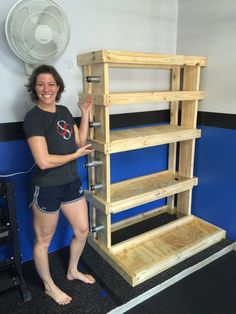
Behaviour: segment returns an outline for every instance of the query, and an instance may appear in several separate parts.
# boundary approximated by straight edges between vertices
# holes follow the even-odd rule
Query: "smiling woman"
[[[48,249],[54,234],[57,225],[60,208],[68,221],[71,225],[73,232],[73,237],[71,242],[70,255],[67,277],[68,280],[78,279],[86,283],[92,284],[96,281],[92,276],[79,272],[77,268],[80,256],[85,245],[88,233],[88,212],[81,181],[78,175],[76,159],[92,152],[91,145],[86,143],[88,132],[89,113],[93,102],[93,98],[89,97],[79,106],[81,113],[81,120],[80,127],[78,128],[69,110],[64,106],[60,106],[55,103],[61,99],[61,94],[64,90],[64,83],[61,77],[54,67],[47,65],[43,65],[36,68],[33,72],[26,87],[36,105],[26,115],[24,121],[24,130],[28,143],[36,164],[36,168],[32,180],[33,191],[32,200],[33,221],[35,234],[35,241],[33,255],[37,271],[45,286],[45,293],[51,297],[57,303],[63,305],[70,303],[72,298],[57,287],[50,274],[48,259]]]

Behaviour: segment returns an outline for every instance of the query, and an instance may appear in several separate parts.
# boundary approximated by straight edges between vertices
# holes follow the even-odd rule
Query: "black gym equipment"
[[[0,181],[0,242],[0,246],[8,246],[12,252],[11,256],[3,261],[0,261],[0,292],[16,286],[20,288],[21,295],[24,302],[30,301],[32,299],[31,292],[28,288],[25,281],[23,277],[21,259],[19,243],[18,234],[19,230],[15,213],[14,194],[13,184],[10,182],[4,182]]]

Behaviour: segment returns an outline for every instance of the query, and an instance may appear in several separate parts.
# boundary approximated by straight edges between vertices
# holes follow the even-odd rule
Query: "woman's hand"
[[[76,151],[77,158],[80,157],[87,155],[95,151],[91,144],[88,144],[80,148]]]
[[[87,144],[78,149],[74,152],[69,154],[61,155],[48,154],[48,150],[47,143],[45,137],[41,136],[32,136],[27,140],[35,161],[38,167],[42,170],[53,168],[60,166],[61,166],[78,158],[89,154],[95,150],[93,149],[91,144]]]
[[[92,95],[89,95],[83,103],[79,102],[79,104],[78,104],[82,114],[87,113],[89,113],[91,109],[93,102],[94,99],[93,99]]]

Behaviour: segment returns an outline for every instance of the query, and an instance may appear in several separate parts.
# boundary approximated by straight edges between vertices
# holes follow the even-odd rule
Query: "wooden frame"
[[[85,192],[90,208],[90,223],[95,228],[103,225],[101,229],[89,237],[89,244],[110,263],[132,286],[139,284],[171,266],[202,250],[225,237],[225,232],[221,229],[191,215],[191,208],[192,188],[198,184],[197,178],[193,176],[195,141],[201,136],[201,132],[196,128],[198,101],[204,99],[204,92],[200,90],[200,75],[201,67],[206,66],[206,57],[196,56],[170,55],[107,50],[100,50],[76,56],[78,63],[83,67],[84,91],[78,95],[82,101],[90,94],[94,96],[94,104],[90,120],[98,125],[90,130],[89,139],[96,151],[89,157],[89,161],[98,160],[101,165],[89,169],[89,185],[100,184],[100,189]],[[154,146],[163,144],[169,145],[168,169],[164,171],[111,184],[110,179],[110,154]],[[170,103],[170,124],[149,126],[140,128],[111,131],[109,123],[109,107],[122,104],[131,105],[137,103],[156,103],[164,101]],[[169,69],[171,74],[170,91],[160,91],[128,93],[111,93],[109,89],[109,70],[111,68],[128,68]],[[130,225],[158,215],[164,212],[176,213],[178,219],[168,224],[114,245],[112,243],[112,232]],[[115,224],[111,224],[111,215],[137,206],[167,197],[166,205]],[[88,81],[88,77],[97,79],[92,83]]]

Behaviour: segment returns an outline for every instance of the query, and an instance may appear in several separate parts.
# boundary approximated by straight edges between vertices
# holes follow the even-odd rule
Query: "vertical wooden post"
[[[103,104],[96,104],[95,102],[94,107],[94,120],[97,122],[101,122],[101,127],[99,127],[95,128],[94,133],[94,139],[101,141],[104,143],[109,143],[110,141],[110,131],[109,112],[109,108],[103,105],[105,104],[101,103]],[[103,96],[109,94],[109,68],[107,63],[99,63],[91,66],[91,75],[94,76],[99,76],[100,78],[100,82],[98,83],[89,83],[93,85],[93,94],[97,95],[101,95]]]
[[[174,174],[175,174],[176,170],[176,165],[177,147],[177,143],[170,143],[169,146],[168,168],[168,170]],[[180,73],[181,71],[180,66],[175,66],[172,68],[171,75],[171,90],[174,91],[178,91],[180,88]],[[178,125],[179,109],[179,102],[177,101],[172,101],[170,104],[170,124],[173,125]],[[174,206],[175,206],[174,201],[174,195],[171,196],[167,198],[167,203],[168,211],[173,214]]]
[[[97,225],[101,225],[105,228],[97,233],[97,238],[100,243],[103,243],[106,248],[109,249],[111,248],[111,216],[109,213],[108,215],[104,214],[101,210],[97,209],[96,214],[96,221]]]
[[[111,215],[107,215],[100,210],[94,206],[92,202],[89,202],[90,220],[90,226],[92,227],[103,226],[103,229],[97,232],[93,232],[93,234],[89,236],[95,238],[99,241],[98,242],[103,244],[107,249],[110,249],[112,244],[111,241]]]
[[[111,199],[110,198],[110,155],[106,155],[103,153],[96,151],[95,154],[95,160],[97,160],[102,161],[102,165],[95,167],[95,176],[96,180],[95,184],[102,184],[102,188],[98,190],[95,190],[94,193],[95,194],[102,198],[106,203],[110,203]]]
[[[194,159],[195,145],[195,140],[188,140],[180,143],[179,162],[179,167],[178,171],[180,176],[192,178],[193,176]],[[197,120],[198,100],[191,101],[182,101],[181,120],[181,126],[186,127],[192,128],[196,128]],[[199,90],[200,74],[200,66],[184,66],[183,90]],[[191,214],[191,207],[192,189],[189,190],[178,195],[177,208],[177,212],[178,216],[187,215]]]
[[[94,194],[102,198],[106,203],[110,203],[110,156],[97,151],[88,156],[88,161],[98,160],[102,162],[102,164],[96,167],[89,167],[89,186],[98,184],[102,184],[102,188],[93,191]],[[87,76],[99,76],[101,81],[92,83],[84,82],[84,92],[103,96],[109,94],[109,68],[107,63],[98,63],[84,67],[84,81]],[[91,113],[90,122],[101,122],[100,126],[93,128],[91,128],[89,136],[90,138],[106,143],[110,143],[110,130],[109,111],[109,107],[105,106],[104,103],[96,103],[95,101]],[[104,229],[100,231],[96,234],[97,239],[107,247],[111,247],[111,219],[110,214],[106,215],[101,211],[90,204],[90,223],[94,226],[103,225]]]

